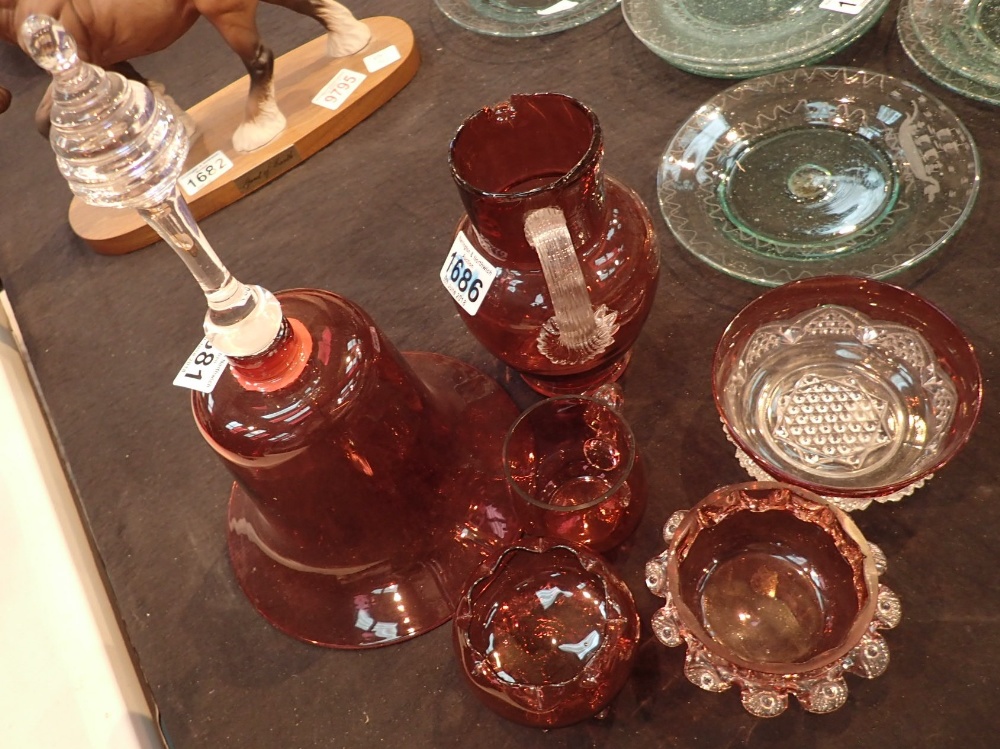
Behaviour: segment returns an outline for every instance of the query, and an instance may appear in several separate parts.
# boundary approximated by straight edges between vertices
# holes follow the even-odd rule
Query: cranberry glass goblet
[[[633,533],[643,514],[646,504],[646,483],[644,470],[631,429],[620,413],[621,392],[616,384],[599,387],[594,396],[564,396],[543,400],[522,413],[509,430],[504,442],[502,463],[507,484],[518,503],[516,509],[527,532],[536,536],[554,537],[579,544],[596,551],[606,551],[618,545]]]
[[[850,277],[821,277],[790,283],[766,293],[747,305],[731,322],[718,344],[713,365],[713,388],[716,404],[742,464],[754,478],[792,483],[818,493],[846,510],[863,509],[873,501],[895,501],[911,493],[954,457],[968,439],[981,409],[982,379],[975,352],[955,323],[936,307],[912,292],[875,280]]]
[[[481,566],[461,598],[453,623],[454,642],[463,673],[479,700],[509,720],[537,727],[563,727],[597,714],[608,705],[627,680],[635,658],[641,623],[630,591],[600,557],[580,547],[550,539],[529,539],[508,548]]]
[[[663,530],[670,548],[646,564],[647,587],[667,601],[651,620],[656,638],[669,647],[687,644],[685,675],[694,684],[713,693],[739,686],[744,707],[757,717],[772,717],[784,711],[791,693],[808,712],[827,713],[841,707],[847,699],[846,671],[871,679],[885,672],[889,658],[887,646],[878,631],[898,625],[902,612],[896,595],[877,580],[886,567],[883,553],[865,540],[848,516],[813,493],[789,485],[774,483],[751,483],[717,489],[688,512],[675,512]]]

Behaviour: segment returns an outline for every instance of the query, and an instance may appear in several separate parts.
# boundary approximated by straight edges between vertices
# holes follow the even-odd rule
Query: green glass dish
[[[935,98],[906,81],[875,72],[833,67],[812,67],[767,75],[734,85],[707,101],[683,124],[663,154],[658,174],[658,197],[665,220],[680,243],[706,263],[730,275],[767,286],[819,275],[839,274],[882,278],[918,263],[943,245],[968,218],[980,185],[980,162],[972,137],[953,112]]]
[[[969,98],[993,104],[1000,104],[1000,86],[984,84],[948,67],[936,58],[924,44],[914,28],[910,4],[904,4],[900,10],[897,21],[897,30],[901,46],[917,67],[932,80],[944,87]]]
[[[861,0],[839,4],[858,10],[855,14],[831,10],[818,0],[744,0],[740,2],[728,2],[724,0],[622,0],[623,15],[632,32],[652,51],[673,65],[692,73],[715,77],[748,77],[823,60],[856,40],[878,20],[888,5],[888,0]]]
[[[921,43],[941,65],[981,84],[1000,87],[1000,0],[909,0],[906,10],[914,31]]]
[[[528,37],[549,34],[574,28],[605,14],[619,4],[619,0],[436,0],[437,7],[449,19],[468,30],[487,35],[506,37]]]

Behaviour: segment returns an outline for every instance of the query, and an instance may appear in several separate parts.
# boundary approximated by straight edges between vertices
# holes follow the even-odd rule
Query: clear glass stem
[[[165,201],[150,208],[139,208],[140,215],[170,246],[186,265],[205,293],[209,308],[205,323],[206,334],[214,346],[227,355],[241,357],[259,354],[276,339],[281,327],[281,310],[273,295],[260,287],[244,285],[232,275],[218,257],[193,217],[186,202],[175,187]]]

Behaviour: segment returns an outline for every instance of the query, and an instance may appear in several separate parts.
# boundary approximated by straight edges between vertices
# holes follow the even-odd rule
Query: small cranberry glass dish
[[[646,564],[646,582],[652,593],[666,599],[665,606],[652,616],[654,635],[666,646],[687,645],[685,676],[706,691],[721,692],[737,685],[745,710],[758,717],[773,717],[784,711],[792,694],[809,713],[829,713],[844,705],[848,695],[845,672],[873,679],[888,667],[889,651],[879,630],[897,626],[902,612],[896,595],[877,580],[886,568],[883,552],[866,541],[848,515],[807,490],[773,482],[736,485],[716,490],[690,510],[675,513],[663,529],[669,548]]]
[[[644,469],[631,428],[620,412],[623,401],[620,388],[614,383],[597,388],[592,396],[561,396],[540,401],[521,414],[508,431],[504,442],[502,463],[505,477],[524,529],[531,535],[557,538],[584,546],[595,551],[606,551],[618,545],[634,532],[644,512],[646,504],[646,483]]]
[[[912,292],[875,280],[850,277],[821,277],[790,283],[763,294],[737,314],[719,341],[713,365],[713,391],[718,409],[742,465],[757,480],[778,480],[807,488],[846,510],[864,509],[873,501],[896,501],[910,494],[953,458],[966,443],[980,414],[983,380],[975,352],[963,333],[941,310]]]
[[[454,642],[463,674],[479,700],[506,719],[528,725],[547,728],[569,725],[595,715],[604,710],[626,682],[635,659],[640,628],[639,617],[630,591],[599,556],[582,548],[550,539],[525,539],[482,565],[461,597],[453,623]]]

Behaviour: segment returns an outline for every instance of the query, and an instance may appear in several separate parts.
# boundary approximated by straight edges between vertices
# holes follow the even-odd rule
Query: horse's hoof
[[[269,143],[285,129],[286,120],[280,111],[274,110],[273,112],[261,113],[253,120],[242,123],[235,132],[232,139],[233,145],[236,151],[246,153],[260,148]]]
[[[349,28],[339,30],[335,33],[327,33],[327,56],[334,58],[342,57],[355,54],[363,49],[370,42],[372,35],[371,30],[362,22],[358,21]]]

